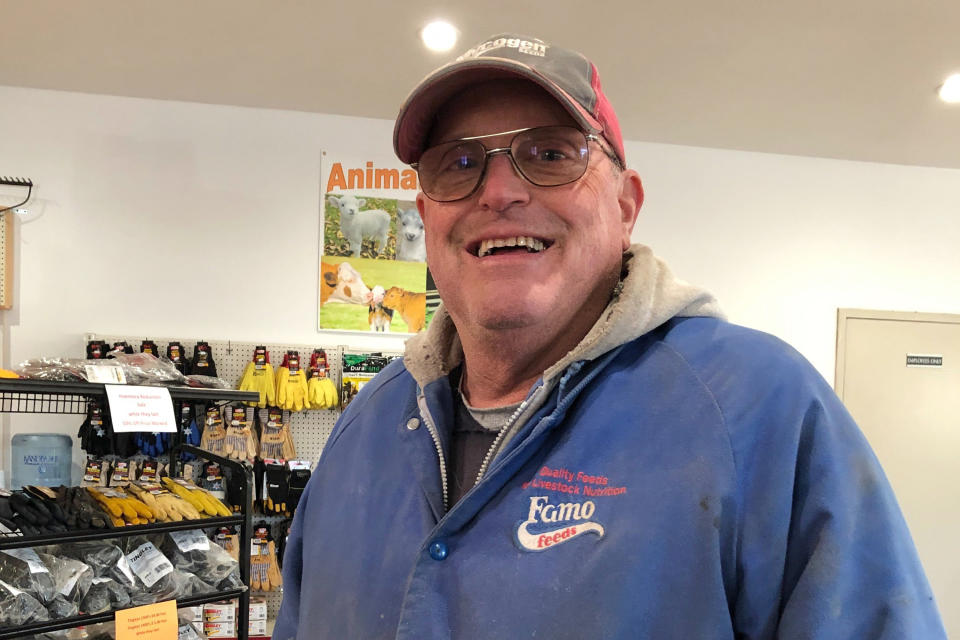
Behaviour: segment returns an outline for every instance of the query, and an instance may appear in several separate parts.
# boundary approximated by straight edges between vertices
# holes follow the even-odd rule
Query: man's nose
[[[483,183],[480,187],[478,203],[482,208],[498,211],[502,211],[514,205],[519,205],[527,203],[530,197],[529,189],[530,185],[517,171],[510,158],[505,154],[497,154],[488,158],[488,162]]]

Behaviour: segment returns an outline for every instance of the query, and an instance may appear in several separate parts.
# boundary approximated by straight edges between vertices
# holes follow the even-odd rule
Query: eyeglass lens
[[[531,183],[538,186],[558,186],[578,180],[585,172],[589,159],[588,142],[584,132],[566,125],[534,128],[516,134],[509,145],[509,153],[518,172]],[[421,188],[428,197],[438,201],[451,201],[464,198],[472,194],[482,180],[489,154],[506,152],[506,148],[489,150],[478,140],[457,140],[431,147],[422,154],[418,168]]]

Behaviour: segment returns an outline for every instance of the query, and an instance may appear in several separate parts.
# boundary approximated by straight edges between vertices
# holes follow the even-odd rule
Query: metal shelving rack
[[[180,475],[180,453],[189,453],[216,463],[244,476],[243,512],[233,516],[208,518],[200,520],[160,523],[35,536],[0,537],[0,550],[38,546],[94,539],[113,539],[141,534],[229,526],[239,526],[239,564],[241,581],[247,588],[200,595],[177,600],[177,607],[189,607],[221,600],[238,599],[237,626],[237,640],[247,640],[249,633],[250,538],[252,531],[252,501],[254,488],[252,471],[240,463],[183,443],[176,436],[171,451],[171,475]],[[29,413],[85,414],[88,400],[92,398],[106,398],[105,384],[78,382],[62,382],[15,379],[0,379],[0,412]],[[116,610],[6,628],[0,627],[0,640],[66,629],[113,620]],[[180,387],[168,387],[174,404],[181,402],[246,402],[259,400],[258,392]]]

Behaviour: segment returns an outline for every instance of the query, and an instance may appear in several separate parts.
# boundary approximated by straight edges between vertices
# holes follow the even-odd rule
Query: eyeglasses
[[[560,186],[574,182],[583,176],[589,163],[589,141],[600,142],[599,137],[570,126],[546,126],[521,129],[454,140],[428,148],[422,154],[418,162],[410,165],[418,171],[421,190],[430,199],[439,202],[451,202],[470,197],[482,183],[489,159],[493,155],[506,154],[519,175],[534,185],[544,187]],[[508,146],[488,149],[481,143],[482,138],[514,134]],[[619,167],[621,162],[602,145],[604,151]]]

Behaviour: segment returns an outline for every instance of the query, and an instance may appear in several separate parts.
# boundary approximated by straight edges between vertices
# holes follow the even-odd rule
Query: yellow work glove
[[[324,396],[319,384],[320,378],[316,377],[312,377],[307,381],[308,390],[307,409],[325,409],[326,407]]]
[[[334,384],[329,378],[325,377],[319,380],[319,384],[323,393],[326,408],[332,409],[337,407],[339,402],[336,386]]]
[[[276,400],[275,377],[273,368],[270,363],[264,363],[259,366],[252,361],[247,364],[238,389],[242,391],[257,391],[260,396],[259,402],[248,402],[249,406],[257,406],[261,408],[275,404]]]
[[[291,373],[289,369],[281,367],[278,372],[277,399],[277,406],[292,411],[301,411],[306,407],[308,391],[306,379],[304,371],[301,369],[295,373]]]
[[[205,490],[185,480],[163,477],[165,487],[191,504],[197,511],[213,516],[229,516],[233,513],[217,498]]]

